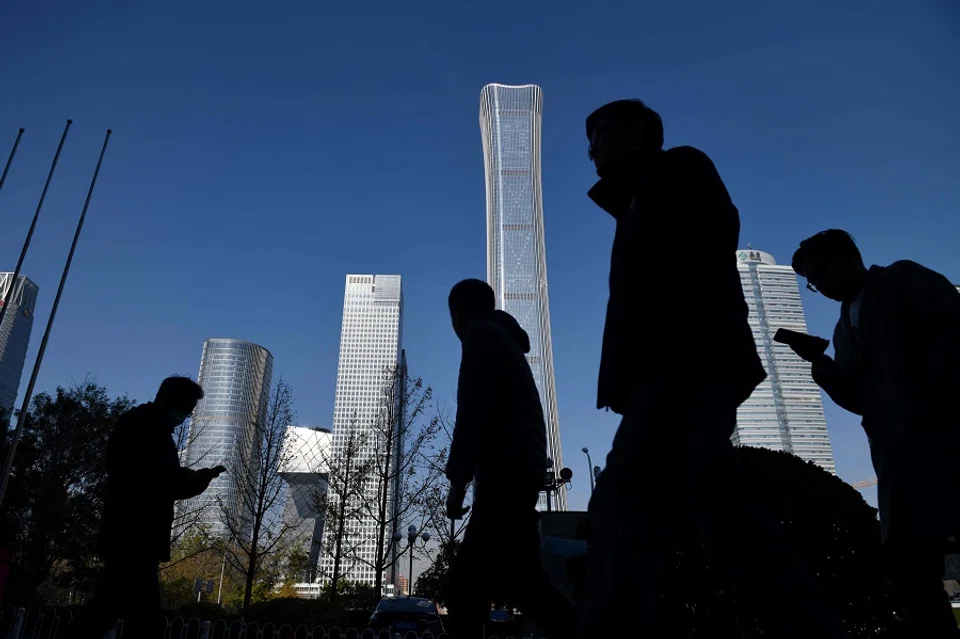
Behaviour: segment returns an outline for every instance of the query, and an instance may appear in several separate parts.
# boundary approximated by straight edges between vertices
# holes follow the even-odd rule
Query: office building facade
[[[487,280],[496,293],[497,307],[515,317],[530,337],[532,351],[527,355],[540,395],[547,428],[548,454],[557,472],[563,465],[555,385],[547,280],[540,160],[543,97],[541,88],[535,85],[515,86],[489,84],[481,92],[480,123],[485,167],[487,239]],[[559,510],[566,510],[566,490],[562,488],[556,493],[555,502]]]
[[[367,443],[356,457],[357,464],[377,453],[382,444],[373,440],[383,435],[382,418],[385,400],[384,385],[391,383],[390,378],[395,372],[405,376],[405,359],[402,347],[403,298],[401,275],[365,275],[349,274],[346,278],[333,424],[333,457],[335,466],[344,456],[352,438],[366,439]],[[377,522],[370,517],[350,522],[348,546],[356,551],[341,559],[342,578],[373,586],[376,578],[373,566],[378,555]],[[321,560],[320,580],[325,582],[331,578],[335,558],[326,553]],[[374,481],[369,481],[365,500],[375,500],[377,486]],[[330,499],[338,500],[336,478],[331,478]],[[403,406],[393,407],[393,414],[403,414]],[[395,486],[389,498],[396,509]],[[398,450],[403,445],[398,436],[395,440]],[[387,533],[388,540],[395,531],[390,529]],[[393,574],[384,577],[392,582]]]
[[[279,472],[288,485],[283,519],[295,547],[307,556],[306,574],[294,576],[297,582],[306,583],[316,581],[318,563],[320,556],[325,512],[324,505],[328,484],[328,477],[332,448],[332,437],[330,429],[298,426],[290,426],[287,431],[280,463]]]
[[[835,464],[823,409],[820,389],[812,378],[810,364],[802,360],[788,346],[772,341],[777,329],[782,328],[805,333],[807,329],[796,275],[790,266],[778,265],[772,255],[751,249],[737,251],[736,257],[757,349],[768,375],[766,379],[738,410],[738,421],[733,440],[736,445],[753,446],[788,452],[818,465],[835,474]]]
[[[8,298],[9,307],[3,319],[3,324],[0,328],[0,407],[4,412],[5,420],[12,417],[24,366],[32,328],[36,302],[39,290],[37,285],[22,274],[14,287],[13,272],[0,273],[0,301]]]
[[[209,339],[204,343],[198,382],[205,392],[191,419],[184,455],[184,465],[191,468],[225,466],[229,471],[215,479],[203,494],[180,503],[180,514],[189,526],[198,521],[212,534],[220,537],[229,533],[223,519],[225,512],[236,514],[239,507],[237,480],[244,473],[257,472],[249,465],[254,461],[251,449],[257,425],[266,418],[272,381],[273,355],[263,347],[242,339]]]

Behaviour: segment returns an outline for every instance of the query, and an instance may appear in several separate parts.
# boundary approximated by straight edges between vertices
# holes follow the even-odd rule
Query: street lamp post
[[[399,553],[402,557],[403,552],[409,551],[408,593],[408,597],[412,595],[413,583],[412,575],[413,571],[413,563],[414,559],[413,550],[418,536],[425,544],[430,541],[431,536],[429,532],[418,532],[416,525],[409,525],[407,532],[407,538],[408,544],[407,549]],[[398,531],[393,536],[393,540],[397,545],[403,538],[403,534]]]
[[[553,469],[553,461],[548,458],[547,470],[545,475],[544,486],[541,490],[546,492],[546,503],[548,512],[552,512],[552,503],[551,496],[562,486],[570,483],[573,474],[571,469],[565,467],[560,470],[558,479],[557,474]]]
[[[583,447],[582,452],[586,455],[588,462],[588,470],[592,470],[593,466],[589,451],[587,447]],[[591,495],[593,494],[595,487],[595,478],[593,472],[588,472],[590,480]]]

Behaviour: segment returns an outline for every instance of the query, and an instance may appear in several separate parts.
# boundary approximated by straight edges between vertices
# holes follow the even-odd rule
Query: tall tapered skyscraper
[[[810,364],[804,361],[787,346],[773,341],[777,329],[782,328],[804,333],[807,329],[796,275],[790,266],[778,265],[772,255],[751,249],[738,251],[736,258],[749,311],[749,319],[759,354],[768,375],[738,410],[738,424],[733,438],[734,444],[761,447],[789,452],[835,474],[835,465],[819,387],[812,379]]]
[[[256,472],[256,469],[239,467],[256,459],[250,452],[257,424],[266,418],[272,380],[273,356],[268,350],[256,344],[236,339],[209,339],[204,342],[198,381],[205,392],[191,419],[188,441],[183,453],[183,465],[192,468],[226,466],[228,472],[213,480],[207,490],[195,498],[181,502],[179,511],[189,526],[197,522],[205,524],[211,534],[220,536],[229,532],[224,523],[224,509],[234,513],[240,505],[237,482],[241,473]]]
[[[513,315],[530,337],[532,351],[527,355],[540,395],[547,427],[548,454],[558,472],[563,464],[556,397],[548,296],[541,179],[540,146],[543,98],[541,88],[535,85],[513,86],[489,84],[481,91],[480,121],[485,165],[487,240],[487,280],[496,293],[497,307]],[[566,510],[566,493],[562,488],[555,497],[558,510]]]
[[[405,376],[405,361],[402,345],[403,296],[400,275],[361,275],[349,274],[346,279],[333,425],[333,459],[331,475],[341,474],[352,442],[364,441],[351,463],[356,468],[371,459],[383,464],[384,456],[374,457],[383,447],[384,425],[380,422],[389,396],[385,394],[385,384],[391,384],[389,376],[396,372]],[[377,520],[365,515],[349,521],[347,538],[343,540],[343,547],[352,549],[341,558],[341,578],[371,586],[375,585],[375,566],[378,555]],[[369,505],[377,500],[377,478],[388,477],[389,473],[379,471],[365,481],[366,497],[358,502]],[[331,578],[335,560],[328,552],[321,560],[321,581],[328,582]],[[329,491],[333,500],[340,500],[337,477],[331,477]],[[388,497],[394,508],[399,507],[394,486]],[[323,535],[334,535],[336,524],[327,524]],[[349,504],[349,510],[364,510],[360,504]],[[389,414],[404,414],[402,405]],[[395,445],[399,450],[404,444],[396,437]],[[387,539],[391,538],[395,530],[388,530]],[[330,548],[329,537],[325,547]]]
[[[38,293],[38,286],[22,274],[9,296],[9,308],[3,319],[3,325],[0,329],[0,406],[4,411],[7,419],[11,419],[18,392],[32,328],[35,306]],[[0,303],[13,285],[13,272],[0,273]]]

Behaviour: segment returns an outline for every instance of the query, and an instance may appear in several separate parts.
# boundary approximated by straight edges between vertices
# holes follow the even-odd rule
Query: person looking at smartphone
[[[103,562],[102,574],[93,599],[80,614],[68,635],[76,639],[101,639],[121,617],[124,621],[122,636],[143,639],[161,637],[163,632],[158,571],[160,562],[170,561],[171,537],[175,502],[200,495],[214,479],[227,470],[222,466],[192,470],[181,466],[177,449],[172,436],[175,429],[192,414],[203,394],[201,387],[187,377],[169,377],[162,382],[154,400],[136,407],[124,414],[110,437],[106,455],[107,484],[98,542],[98,553]]]
[[[790,347],[802,358],[812,363],[812,377],[840,407],[861,416],[878,482],[878,497],[885,568],[913,637],[928,639],[960,636],[943,584],[948,538],[960,534],[960,511],[952,505],[960,485],[960,468],[954,458],[960,439],[960,295],[946,276],[908,260],[867,268],[853,239],[845,230],[829,229],[802,241],[791,262],[795,271],[807,279],[807,288],[842,304],[833,337],[835,356],[831,359],[815,341],[800,341]]]

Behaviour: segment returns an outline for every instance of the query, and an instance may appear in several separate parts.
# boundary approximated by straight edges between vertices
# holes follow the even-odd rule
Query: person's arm
[[[207,468],[195,470],[182,467],[177,461],[177,468],[172,471],[170,483],[173,500],[182,500],[194,497],[204,492],[207,488],[214,477],[214,473],[212,469]]]
[[[491,409],[496,399],[497,371],[490,364],[499,349],[491,330],[484,326],[476,326],[469,332],[464,341],[458,384],[456,418],[445,475],[455,489],[463,489],[474,477],[484,431],[494,426]]]
[[[863,407],[860,386],[859,382],[840,367],[835,360],[824,354],[812,360],[812,376],[814,380],[838,406],[852,413],[863,416]]]

